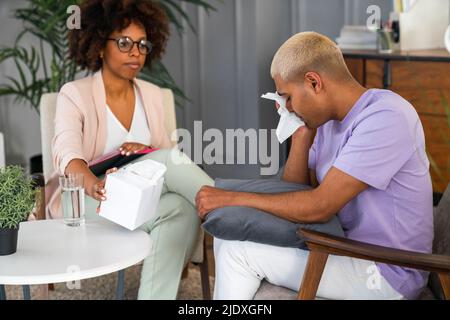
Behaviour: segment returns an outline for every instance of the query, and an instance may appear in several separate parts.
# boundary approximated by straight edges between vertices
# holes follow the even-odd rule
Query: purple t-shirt
[[[315,170],[318,181],[322,182],[326,174],[332,166],[369,185],[367,189],[354,198],[337,214],[344,230],[347,238],[383,246],[427,253],[432,252],[433,230],[432,197],[432,187],[429,172],[429,162],[426,155],[424,133],[417,113],[410,103],[398,95],[388,90],[370,89],[363,94],[342,121],[330,121],[319,127],[309,154],[309,168]],[[428,273],[421,271],[378,263],[379,271],[394,289],[408,299],[415,299],[426,284]]]

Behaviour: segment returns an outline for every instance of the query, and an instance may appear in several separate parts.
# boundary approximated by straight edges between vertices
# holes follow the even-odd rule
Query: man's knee
[[[237,262],[242,261],[245,253],[244,247],[246,242],[239,241],[221,240],[223,239],[214,238],[214,247],[216,260],[220,263],[221,262],[226,262],[228,263],[233,262]]]

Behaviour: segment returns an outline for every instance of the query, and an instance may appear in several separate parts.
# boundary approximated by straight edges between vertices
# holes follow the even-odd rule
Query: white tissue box
[[[130,230],[134,230],[151,219],[157,214],[156,210],[158,205],[163,185],[164,175],[166,168],[163,164],[152,160],[146,160],[125,166],[116,172],[108,175],[106,181],[105,187],[107,200],[101,203],[99,215],[124,227]]]

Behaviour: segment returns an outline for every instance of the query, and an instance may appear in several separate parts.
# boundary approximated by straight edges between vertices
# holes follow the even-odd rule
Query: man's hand
[[[236,195],[236,192],[229,191],[213,187],[207,186],[203,186],[197,194],[196,197],[196,205],[200,218],[204,219],[208,213],[215,209],[227,206],[233,206],[233,201]]]
[[[137,153],[137,152],[148,148],[149,146],[138,143],[131,142],[127,142],[123,144],[122,145],[119,149],[120,152],[121,150],[121,154],[124,155],[129,156],[129,155]]]

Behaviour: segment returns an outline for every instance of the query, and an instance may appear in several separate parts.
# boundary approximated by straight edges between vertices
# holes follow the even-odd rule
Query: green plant
[[[8,83],[0,85],[0,96],[9,95],[15,96],[15,101],[25,101],[39,113],[39,101],[43,93],[58,92],[62,85],[67,82],[72,81],[80,70],[72,60],[67,59],[68,53],[68,43],[67,36],[68,30],[66,23],[69,16],[67,9],[70,5],[79,4],[82,0],[28,0],[28,7],[17,9],[13,16],[23,22],[23,30],[16,39],[14,46],[0,49],[0,63],[12,59],[19,74],[18,78],[7,76]],[[203,8],[208,12],[216,9],[205,0],[153,0],[158,2],[165,10],[169,19],[179,33],[185,32],[183,21],[195,32],[194,27],[183,8],[182,3],[190,3]],[[182,99],[187,99],[182,90],[178,87],[168,71],[161,61],[157,61],[151,70],[146,68],[142,71],[140,77],[162,87],[173,89],[178,105]],[[25,37],[30,35],[38,40],[38,46],[33,46],[28,43],[24,45]]]
[[[35,201],[35,190],[31,178],[26,176],[23,169],[19,166],[8,166],[0,169],[0,228],[17,229],[19,223],[27,219],[28,216],[33,208]]]

